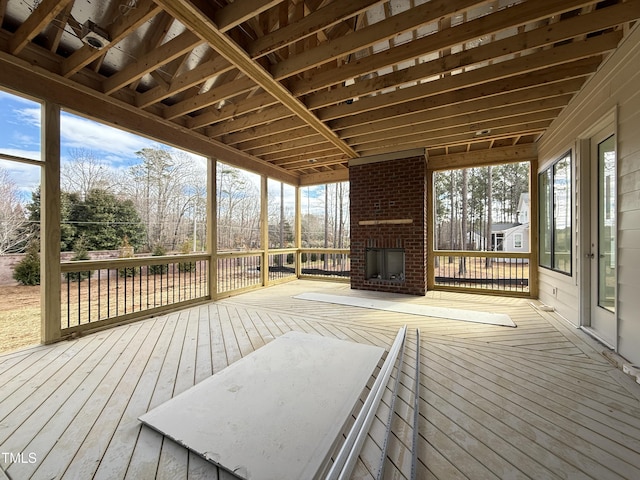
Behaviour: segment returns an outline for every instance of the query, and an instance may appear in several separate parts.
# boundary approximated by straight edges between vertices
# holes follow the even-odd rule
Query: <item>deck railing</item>
[[[268,254],[268,281],[272,283],[291,280],[297,278],[296,273],[296,255],[297,249],[271,249]]]
[[[68,262],[61,263],[62,280],[61,291],[61,330],[64,335],[103,324],[124,321],[218,297],[233,295],[250,289],[300,278],[343,280],[350,279],[350,258],[348,249],[284,249],[243,252],[217,252],[216,285],[209,286],[210,254],[127,258],[123,259]],[[519,295],[528,295],[530,291],[530,253],[455,251],[436,251],[433,255],[433,286],[437,288],[466,290]],[[263,264],[268,266],[267,272],[262,271]]]
[[[447,251],[434,251],[434,268],[435,286],[496,293],[529,294],[530,265],[530,253],[499,252]]]
[[[342,280],[348,281],[350,278],[350,249],[322,249],[302,249],[299,251],[300,265],[300,277],[319,279]]]
[[[190,255],[143,257],[109,260],[61,262],[62,281],[61,288],[61,329],[64,334],[97,326],[101,324],[124,320],[161,311],[171,307],[209,298],[209,255],[203,254]]]
[[[262,285],[261,266],[263,262],[263,251],[254,251],[252,252],[218,252],[217,259],[217,294],[227,294],[234,293],[261,286]]]

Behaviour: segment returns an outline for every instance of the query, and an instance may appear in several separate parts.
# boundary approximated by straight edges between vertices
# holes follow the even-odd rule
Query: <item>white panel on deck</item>
[[[183,393],[140,417],[140,421],[223,468],[244,479],[313,479],[324,464],[353,409],[384,352],[383,348],[297,332],[288,332]]]
[[[428,317],[432,317],[503,326],[516,327],[516,325],[508,314],[490,313],[477,311],[413,304],[400,301],[391,301],[351,296],[343,296],[309,292],[301,294],[295,296],[296,299],[308,300],[387,311]]]

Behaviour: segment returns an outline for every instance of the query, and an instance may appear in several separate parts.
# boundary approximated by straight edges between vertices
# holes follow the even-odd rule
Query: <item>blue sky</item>
[[[125,169],[138,161],[135,152],[145,148],[162,146],[158,142],[98,123],[63,111],[61,119],[61,159],[63,163],[68,159],[70,150],[79,149],[90,150],[96,157],[102,159],[114,169]],[[35,102],[0,90],[0,152],[14,156],[37,160],[41,159],[40,146],[40,104]],[[40,184],[40,167],[0,159],[0,167],[5,168],[19,188],[24,201],[30,201],[32,192]],[[324,186],[303,187],[301,193],[303,210],[318,214],[324,209]],[[285,206],[292,209],[295,201],[294,188],[285,187]],[[279,187],[270,180],[270,192],[279,198]],[[259,186],[259,175],[248,176]],[[193,155],[204,164],[205,158]]]
[[[158,142],[98,123],[63,111],[61,118],[61,159],[63,163],[68,159],[69,152],[74,149],[90,150],[96,157],[103,160],[114,169],[125,169],[139,161],[135,153],[143,148],[158,147],[171,148],[162,145]],[[14,156],[37,160],[41,158],[40,139],[40,104],[11,94],[0,91],[0,152]],[[0,167],[7,169],[21,191],[23,198],[30,198],[30,193],[40,184],[40,167],[0,159]],[[193,156],[204,163],[204,158]]]

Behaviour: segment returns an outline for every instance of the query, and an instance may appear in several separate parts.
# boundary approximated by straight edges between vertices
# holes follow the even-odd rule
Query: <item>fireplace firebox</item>
[[[405,256],[404,249],[390,248],[368,248],[366,251],[365,270],[366,280],[381,280],[399,282],[405,281]]]

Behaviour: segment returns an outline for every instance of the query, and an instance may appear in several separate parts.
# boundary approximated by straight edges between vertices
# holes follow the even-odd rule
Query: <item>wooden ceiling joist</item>
[[[103,91],[108,95],[123,87],[179,57],[189,52],[202,43],[202,40],[197,36],[189,31],[186,31],[173,39],[154,49],[145,55],[131,63],[117,73],[106,79],[103,85]]]
[[[361,13],[372,6],[381,3],[386,0],[352,0],[332,3],[315,11],[293,23],[289,23],[275,31],[258,38],[247,47],[247,53],[253,58],[257,58],[298,41]]]
[[[471,7],[480,3],[486,3],[490,0],[483,2],[471,0],[433,0],[353,33],[345,36],[338,40],[323,44],[282,61],[272,67],[271,71],[275,79],[283,79],[309,69],[369,47],[379,42],[388,40],[398,35],[434,21],[444,16],[448,16]],[[339,83],[345,79],[335,82]]]
[[[593,63],[588,59],[614,49],[621,38],[621,32],[611,32],[580,43],[572,43],[555,48],[550,52],[544,51],[494,64],[492,68],[480,68],[455,75],[405,88],[385,95],[379,95],[366,97],[352,103],[337,105],[321,109],[316,113],[322,120],[327,121],[346,116],[395,105],[401,103],[470,87],[547,69],[561,67],[570,63],[577,65],[580,61],[587,59],[587,63]]]
[[[351,0],[223,0],[140,0],[124,4],[118,0],[42,0],[34,7],[20,0],[0,0],[0,15],[4,16],[0,37],[0,67],[10,69],[10,74],[0,73],[0,79],[7,88],[59,103],[62,107],[185,148],[296,184],[348,178],[348,158],[415,148],[426,149],[430,157],[469,158],[491,157],[493,151],[517,156],[537,142],[554,119],[640,19],[640,0],[520,0],[511,3],[494,0]],[[80,41],[89,20],[104,30],[107,44],[99,49]]]
[[[107,28],[110,38],[110,46],[116,45],[128,35],[155,16],[161,11],[160,7],[151,0],[140,0],[135,9],[131,10],[129,14],[125,16],[120,16]],[[88,45],[84,45],[67,58],[61,61],[61,73],[66,77],[70,77],[81,70],[84,67],[101,56],[104,52]]]
[[[358,155],[341,140],[322,122],[314,115],[280,83],[275,80],[262,66],[252,60],[239,46],[217,29],[210,19],[189,1],[169,0],[156,0],[162,7],[198,35],[223,56],[257,84],[295,114],[315,129],[337,148],[353,159]]]
[[[235,68],[225,59],[221,57],[217,57],[198,66],[173,79],[168,87],[159,86],[137,95],[136,104],[139,108],[144,108],[190,88],[203,83],[203,80],[226,73]]]
[[[10,53],[17,56],[27,44],[37,35],[70,4],[74,0],[44,0],[37,5],[33,12],[27,19],[16,31],[10,41],[9,48]]]
[[[470,50],[465,50],[395,72],[369,79],[360,80],[349,86],[340,85],[330,90],[310,94],[305,97],[305,104],[312,110],[383,90],[390,87],[424,79],[436,75],[452,71],[509,55],[567,40],[574,36],[603,30],[617,24],[629,16],[629,8],[626,3],[606,8],[612,10],[607,16],[594,15],[574,17],[549,27],[545,26],[537,29],[520,33],[514,36],[481,45]],[[291,89],[297,94],[309,93],[305,90],[297,89],[295,82]],[[385,59],[378,62],[384,64],[377,68],[382,68],[389,62]],[[637,8],[640,8],[640,0],[633,0]],[[361,75],[361,73],[350,72],[352,77]],[[575,50],[580,55],[580,47],[576,45]]]
[[[485,166],[500,163],[520,162],[533,160],[537,158],[537,149],[535,144],[529,144],[525,145],[520,145],[475,151],[463,153],[433,156],[429,155],[427,161],[427,168],[434,171],[464,168],[469,168]]]
[[[533,87],[537,85],[547,84],[572,78],[585,77],[594,72],[600,61],[597,56],[565,65],[518,76],[511,77],[456,90],[425,97],[418,100],[413,100],[387,107],[343,117],[332,121],[330,125],[337,130],[352,126],[384,120],[435,107],[456,103],[481,97],[497,96],[506,92]]]

